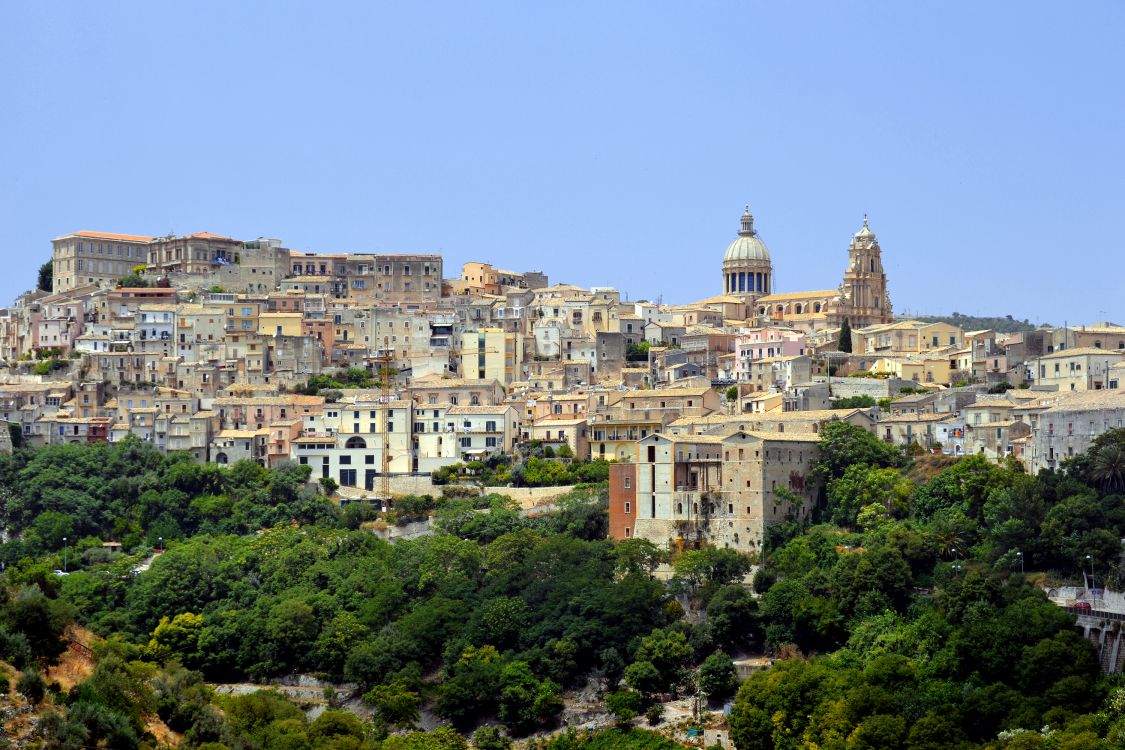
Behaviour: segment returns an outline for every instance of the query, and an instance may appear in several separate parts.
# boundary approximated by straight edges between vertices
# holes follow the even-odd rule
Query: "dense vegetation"
[[[1094,649],[1073,626],[1073,617],[1046,600],[1020,573],[1021,567],[1060,579],[1074,576],[1084,567],[1117,583],[1122,577],[1120,540],[1125,533],[1125,498],[1115,493],[1125,485],[1125,431],[1112,431],[1098,440],[1090,453],[1060,472],[1030,478],[1017,465],[997,466],[975,455],[929,477],[905,471],[900,453],[854,427],[840,424],[826,427],[819,470],[827,482],[820,524],[803,528],[794,522],[777,529],[755,584],[763,593],[760,603],[762,635],[768,651],[792,656],[753,676],[740,689],[730,724],[738,748],[963,748],[983,746],[1021,748],[1110,748],[1125,742],[1124,692],[1115,678],[1103,679]]]
[[[131,439],[115,445],[56,446],[0,458],[3,523],[12,538],[0,547],[6,585],[0,607],[0,657],[17,672],[16,688],[28,701],[43,702],[39,732],[47,747],[152,745],[151,724],[157,718],[181,734],[188,749],[425,750],[465,749],[468,735],[481,750],[508,747],[508,738],[556,726],[564,692],[594,678],[620,728],[536,741],[545,750],[628,748],[664,750],[667,741],[628,727],[638,717],[659,722],[664,699],[698,694],[716,706],[737,692],[730,728],[739,748],[1111,748],[1125,741],[1125,688],[1101,674],[1093,648],[1032,581],[1078,579],[1083,566],[1101,582],[1125,579],[1119,544],[1125,528],[1125,431],[1110,431],[1060,472],[1030,477],[1014,465],[996,466],[976,456],[954,461],[908,456],[844,422],[824,428],[817,472],[825,490],[813,521],[789,520],[771,529],[752,590],[743,584],[752,560],[727,549],[689,550],[675,557],[643,540],[607,542],[604,486],[582,486],[561,499],[554,514],[525,518],[508,498],[399,498],[395,515],[434,518],[434,535],[388,544],[358,527],[378,512],[360,504],[337,510],[308,483],[307,467],[202,466]],[[374,722],[332,709],[314,721],[275,693],[217,697],[206,683],[260,680],[299,672],[352,682],[374,712]],[[39,667],[59,657],[73,620],[104,636],[93,673],[69,691],[43,681]],[[738,687],[732,658],[758,651],[779,660]],[[414,731],[423,711],[433,712],[457,730]],[[670,561],[672,581],[655,581],[653,571]],[[124,555],[102,548],[109,538],[124,543]],[[152,558],[151,547],[162,538],[168,550]]]
[[[1002,333],[1029,331],[1035,330],[1036,326],[1026,319],[1021,321],[1010,315],[1002,316],[975,316],[965,315],[958,312],[954,312],[949,316],[927,315],[913,315],[908,317],[909,320],[916,320],[924,322],[939,322],[951,324],[959,327],[966,331],[985,330],[990,329]]]
[[[227,468],[198,465],[185,456],[167,456],[136,440],[117,444],[54,446],[0,458],[5,526],[13,538],[0,548],[11,593],[0,615],[0,654],[19,669],[59,655],[66,643],[61,635],[73,619],[114,640],[100,664],[126,671],[139,686],[123,699],[89,698],[94,688],[58,699],[70,708],[47,723],[48,730],[103,739],[113,729],[112,747],[134,747],[144,733],[141,718],[157,710],[161,681],[189,684],[260,679],[304,671],[356,683],[376,712],[377,724],[364,728],[364,743],[416,723],[420,706],[429,705],[453,725],[466,730],[490,715],[518,735],[552,724],[562,707],[560,692],[595,670],[619,670],[640,639],[677,618],[665,587],[650,577],[651,568],[625,561],[606,537],[605,488],[588,486],[558,500],[556,513],[523,519],[508,498],[448,499],[400,498],[396,514],[436,512],[435,535],[391,545],[356,527],[371,511],[335,508],[308,484],[308,467],[286,464],[269,471],[246,461]],[[196,713],[175,720],[188,737],[240,747],[272,747],[275,721],[316,744],[317,723],[294,725],[292,711],[266,699],[254,711],[277,716],[244,729],[217,720],[210,696]],[[168,548],[140,575],[137,567],[159,540]],[[101,543],[119,539],[127,554],[114,554]],[[102,707],[94,719],[81,707],[92,701]],[[432,742],[429,735],[383,743]]]
[[[366,389],[377,388],[380,384],[368,369],[357,367],[351,367],[332,373],[324,373],[311,376],[303,387],[297,389],[305,395],[317,395],[326,391],[330,392],[348,389]]]
[[[575,459],[569,445],[563,444],[557,451],[549,446],[531,444],[527,454],[515,459],[506,454],[493,454],[481,461],[451,464],[432,472],[432,481],[437,485],[464,482],[476,483],[485,486],[539,487],[608,482],[609,462],[602,460]]]

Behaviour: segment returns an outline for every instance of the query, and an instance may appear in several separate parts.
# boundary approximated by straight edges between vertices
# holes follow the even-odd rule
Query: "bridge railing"
[[[1078,615],[1083,615],[1091,617],[1097,617],[1110,620],[1125,621],[1125,613],[1070,607],[1062,607],[1068,612]]]

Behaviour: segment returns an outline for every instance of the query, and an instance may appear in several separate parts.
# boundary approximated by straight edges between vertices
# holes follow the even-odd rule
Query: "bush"
[[[17,691],[31,702],[37,704],[44,698],[46,690],[46,685],[36,669],[33,667],[29,667],[22,672],[17,682]]]
[[[646,710],[645,715],[646,719],[651,726],[654,726],[660,723],[665,713],[665,708],[663,704],[658,703],[652,705]]]

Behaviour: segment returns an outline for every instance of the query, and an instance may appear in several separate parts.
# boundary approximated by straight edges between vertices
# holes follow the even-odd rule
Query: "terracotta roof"
[[[207,232],[200,232],[188,235],[189,238],[208,239],[221,239],[228,240],[232,238],[228,237],[214,234]]]
[[[148,236],[144,236],[120,234],[89,231],[73,232],[73,236],[86,237],[137,242],[150,242],[153,238]]]

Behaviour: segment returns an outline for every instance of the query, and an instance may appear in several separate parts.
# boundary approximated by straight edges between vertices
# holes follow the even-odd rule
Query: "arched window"
[[[219,464],[224,465],[228,464],[228,456],[224,453],[218,453],[216,456],[216,463]]]
[[[353,436],[346,441],[345,446],[346,449],[366,449],[366,441],[361,437],[357,436]]]
[[[797,314],[801,314],[804,312],[804,308],[803,304],[799,303],[798,302],[795,306],[795,313]]]
[[[682,503],[677,503],[676,510],[677,514],[681,514],[682,516],[683,511],[683,507]]]
[[[765,316],[766,312],[766,308],[763,306],[759,308],[759,315]]]
[[[873,257],[870,261],[870,272],[873,273],[875,272],[875,261]]]
[[[822,310],[822,306],[820,302],[814,304],[814,312],[819,314]]]

